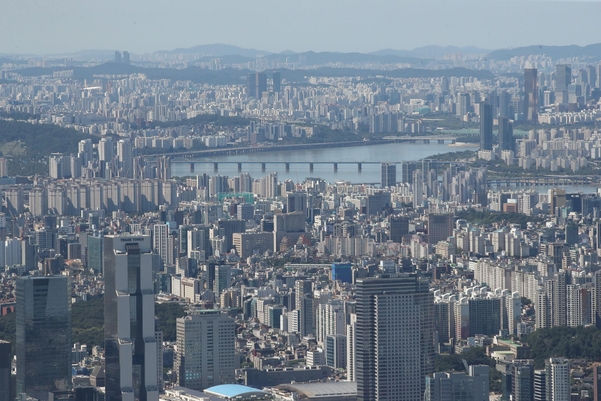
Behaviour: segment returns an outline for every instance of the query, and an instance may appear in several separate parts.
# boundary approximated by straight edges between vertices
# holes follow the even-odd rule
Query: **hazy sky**
[[[322,0],[36,0],[0,0],[0,53],[32,53],[41,54],[64,53],[88,49],[128,50],[134,54],[214,43],[223,43],[276,52],[285,50],[302,51],[374,51],[384,48],[407,49],[428,45],[470,45],[491,49],[537,44],[554,45],[574,44],[585,45],[601,41],[601,0],[576,1],[571,0]]]

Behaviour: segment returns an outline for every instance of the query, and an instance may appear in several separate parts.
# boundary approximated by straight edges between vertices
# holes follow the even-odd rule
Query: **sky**
[[[287,51],[347,51],[369,52],[386,48],[407,49],[430,45],[477,46],[486,50],[531,45],[585,45],[601,41],[601,0],[304,0],[8,0],[0,0],[0,53],[15,54],[61,54],[91,49],[126,50],[137,54],[216,43],[223,43],[273,52]]]

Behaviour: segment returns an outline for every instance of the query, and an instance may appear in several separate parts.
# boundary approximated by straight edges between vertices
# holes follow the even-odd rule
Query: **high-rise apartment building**
[[[169,228],[167,224],[155,224],[153,227],[153,248],[160,256],[164,264],[169,265],[173,264],[174,260],[174,252],[173,245],[169,240]]]
[[[177,319],[177,351],[175,355],[174,368],[177,375],[177,382],[179,386],[185,387],[196,390],[200,390],[220,384],[233,383],[235,379],[235,323],[231,318],[217,310],[205,310]]]
[[[396,184],[396,163],[381,163],[381,188],[390,187],[394,187]]]
[[[117,146],[117,154],[119,165],[120,173],[120,177],[133,178],[133,149],[131,141],[128,139],[123,139],[118,141]]]
[[[570,364],[568,360],[563,358],[551,358],[545,362],[546,378],[546,393],[547,401],[557,401],[570,400],[571,389],[570,378]]]
[[[398,277],[366,278],[357,281],[356,322],[355,336],[357,399],[362,401],[371,400],[422,400],[425,388],[425,377],[433,372],[434,350],[434,328],[433,295],[429,290],[429,284],[412,275]]]
[[[71,343],[70,286],[67,276],[36,277],[29,276],[16,279],[16,345],[17,367],[16,394],[25,393],[40,400],[48,400],[48,391],[63,391],[68,389],[71,379]]]
[[[129,235],[115,236],[104,236],[103,260],[105,280],[104,312],[105,318],[105,349],[106,401],[158,401],[159,386],[157,346],[156,342],[152,261],[153,257],[150,235]]]
[[[112,139],[107,137],[108,138],[103,138],[99,140],[98,147],[98,156],[100,161],[110,162],[114,156],[114,143]]]

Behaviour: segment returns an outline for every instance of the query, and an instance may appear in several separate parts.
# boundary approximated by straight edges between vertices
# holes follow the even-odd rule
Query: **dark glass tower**
[[[279,72],[273,72],[272,76],[273,86],[273,92],[275,93],[279,93],[281,90],[281,73]]]
[[[357,400],[363,401],[374,400],[421,400],[425,390],[425,377],[434,371],[434,310],[433,295],[429,290],[428,282],[420,280],[414,274],[391,278],[370,278],[357,280],[357,288],[356,313],[357,317],[355,342],[356,363]]]
[[[158,359],[155,335],[152,259],[150,236],[124,236],[104,236],[105,305],[104,303],[105,325],[105,351],[106,401],[158,401]]]
[[[396,184],[396,163],[381,163],[381,188],[390,187],[394,187]]]
[[[41,400],[47,400],[49,391],[62,391],[67,390],[71,377],[71,329],[70,306],[70,288],[67,276],[37,277],[28,276],[17,279],[16,284],[16,340],[17,374],[16,388],[17,394],[23,393]]]
[[[508,150],[515,151],[515,143],[513,133],[513,127],[511,121],[506,117],[499,117],[498,134],[499,143],[501,150]]]
[[[567,64],[557,64],[556,67],[556,91],[567,91],[568,87],[571,83],[571,66]]]
[[[492,150],[493,128],[493,117],[492,106],[484,102],[480,102],[480,150]]]
[[[537,69],[533,68],[529,69],[524,69],[524,119],[528,121],[538,122],[538,98]]]

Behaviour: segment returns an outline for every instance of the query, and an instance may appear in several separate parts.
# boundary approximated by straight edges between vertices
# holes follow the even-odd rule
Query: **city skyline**
[[[62,0],[58,4],[35,1],[7,3],[0,19],[0,35],[13,38],[0,48],[0,54],[46,54],[67,53],[90,49],[107,49],[126,48],[133,52],[141,53],[195,46],[201,43],[227,43],[244,47],[260,47],[270,52],[295,51],[348,51],[369,52],[387,48],[406,49],[432,45],[474,46],[493,49],[516,47],[535,44],[584,45],[601,30],[595,19],[601,9],[601,3],[592,1],[478,1],[468,0],[459,4],[431,0],[429,8],[416,1],[392,3],[383,0],[367,3],[356,1],[351,3],[335,0],[324,4],[314,1],[292,4],[273,1],[216,3],[200,4],[184,0],[167,9],[154,0],[143,3],[132,1],[125,4],[109,1],[100,8],[88,0],[75,4]],[[579,23],[568,30],[551,29],[562,24],[567,14],[579,14]],[[255,29],[243,31],[250,21],[259,21]],[[28,27],[28,34],[14,37],[11,33],[20,31]],[[511,30],[505,23],[509,18],[513,21]],[[513,11],[519,2],[520,13]],[[465,28],[465,21],[470,21],[470,29]],[[412,19],[403,18],[411,13]],[[496,18],[483,18],[493,14]],[[320,29],[310,29],[311,25]]]

